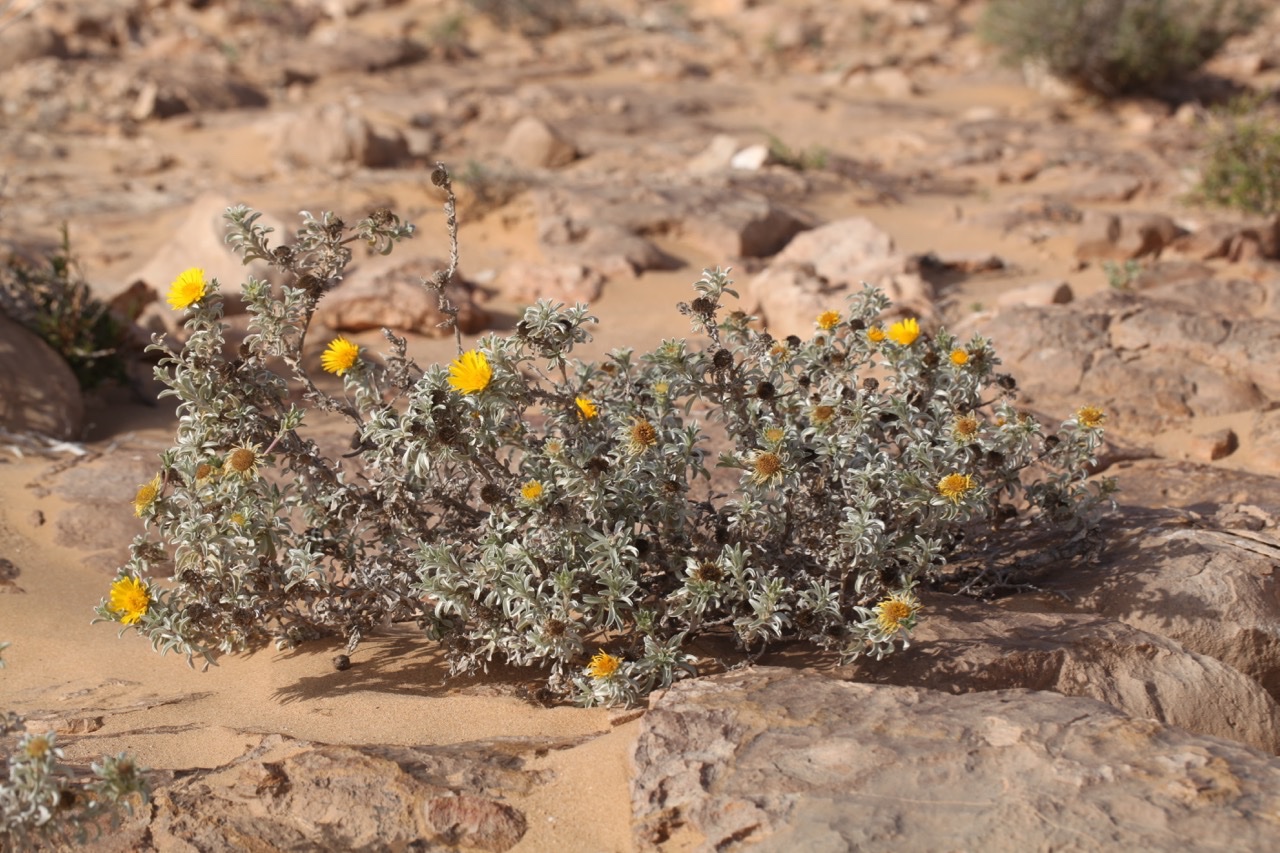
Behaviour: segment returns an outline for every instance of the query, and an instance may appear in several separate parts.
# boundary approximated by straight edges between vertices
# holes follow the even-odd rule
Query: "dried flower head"
[[[613,677],[619,669],[621,664],[621,659],[607,653],[602,648],[591,659],[586,669],[586,675],[596,679],[607,679]]]
[[[962,442],[971,442],[977,437],[980,427],[980,422],[978,418],[972,415],[964,415],[956,418],[952,427],[952,434],[955,440]]]
[[[127,625],[136,624],[148,611],[151,600],[146,584],[138,578],[126,576],[115,581],[111,586],[108,608],[119,616],[119,621]]]
[[[1084,406],[1077,410],[1076,415],[1077,422],[1082,426],[1089,429],[1099,428],[1104,422],[1106,418],[1105,412],[1100,408],[1092,406]]]
[[[966,350],[957,348],[952,350],[949,356],[951,363],[957,366],[964,366],[970,361],[970,355]]]
[[[976,484],[972,476],[967,474],[953,473],[942,477],[937,486],[937,490],[940,495],[954,503],[959,503],[967,493],[974,489]]]
[[[895,343],[903,347],[910,346],[919,336],[920,332],[918,321],[913,318],[907,318],[892,324],[887,333],[888,337]]]
[[[228,455],[224,467],[224,473],[229,475],[233,474],[241,476],[246,479],[250,479],[256,476],[258,467],[262,460],[260,448],[256,445],[250,444],[236,447]]]
[[[825,425],[831,422],[834,418],[836,409],[832,406],[828,405],[817,405],[811,411],[811,419],[814,424],[821,425]]]
[[[159,496],[162,485],[161,475],[157,474],[152,480],[138,487],[133,500],[135,516],[141,518],[150,510]]]
[[[492,369],[484,353],[473,349],[463,353],[450,364],[448,381],[451,387],[464,394],[480,393],[488,386],[492,378]]]
[[[540,499],[544,492],[544,488],[541,482],[533,480],[524,483],[521,489],[521,496],[526,502],[533,503]]]
[[[841,320],[841,316],[839,312],[828,310],[818,315],[816,319],[816,325],[821,329],[825,331],[829,331],[839,324]]]
[[[655,427],[648,420],[638,419],[633,422],[629,432],[626,446],[628,452],[632,455],[639,455],[655,445],[658,437]]]
[[[195,473],[195,478],[197,482],[202,482],[208,479],[215,474],[217,469],[211,463],[203,462],[197,466]]]
[[[579,396],[575,398],[575,404],[577,408],[580,420],[588,421],[597,417],[598,413],[597,407],[587,398],[583,396]]]
[[[355,365],[359,357],[360,347],[344,337],[339,336],[331,341],[321,355],[321,365],[324,370],[335,375],[342,376]]]
[[[750,461],[751,472],[750,477],[757,485],[774,485],[781,481],[783,472],[783,463],[778,454],[770,451],[762,451],[756,453]]]
[[[207,290],[204,269],[194,267],[186,270],[179,274],[170,285],[166,300],[173,310],[184,310],[198,302],[206,295]]]
[[[908,591],[893,593],[875,606],[877,626],[884,635],[893,635],[899,631],[913,627],[922,605],[914,594]]]

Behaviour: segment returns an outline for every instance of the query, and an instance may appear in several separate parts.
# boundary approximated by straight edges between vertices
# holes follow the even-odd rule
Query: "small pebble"
[[[349,656],[345,654],[339,654],[333,658],[333,665],[336,670],[340,671],[344,671],[350,668],[351,664]]]

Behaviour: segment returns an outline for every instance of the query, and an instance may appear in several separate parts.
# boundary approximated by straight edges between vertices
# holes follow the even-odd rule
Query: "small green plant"
[[[1261,18],[1267,6],[1259,0],[992,0],[980,22],[980,34],[1012,65],[1019,66],[1028,61],[1039,63],[1049,72],[1107,97],[1152,89],[1193,72],[1214,56],[1228,39],[1251,29]]]
[[[1209,203],[1256,214],[1269,215],[1280,211],[1280,119],[1263,112],[1264,99],[1259,96],[1236,100],[1214,119],[1206,147],[1205,164],[1194,196]]]
[[[547,669],[551,691],[587,704],[626,704],[695,670],[688,644],[701,635],[726,636],[754,655],[776,641],[804,639],[847,659],[887,654],[904,644],[920,610],[916,587],[938,580],[970,530],[1042,522],[1084,535],[1112,489],[1085,476],[1101,437],[1102,412],[1084,406],[1053,435],[1012,405],[1013,379],[1001,374],[989,340],[924,333],[914,318],[883,324],[886,296],[869,286],[816,318],[812,336],[775,339],[723,304],[734,292],[725,271],[707,271],[695,285],[696,299],[679,306],[704,346],[673,338],[643,355],[622,348],[593,363],[571,357],[594,322],[587,307],[539,302],[527,309],[510,336],[486,335],[448,365],[418,366],[395,335],[382,362],[341,336],[317,354],[305,345],[315,306],[339,279],[357,239],[387,253],[414,230],[384,210],[349,227],[334,215],[310,216],[287,242],[273,245],[248,208],[229,209],[230,240],[245,259],[274,263],[290,280],[278,291],[253,278],[244,287],[252,331],[234,359],[225,354],[220,287],[195,268],[180,275],[169,292],[170,306],[187,312],[185,348],[155,347],[164,355],[156,375],[180,404],[177,440],[133,501],[147,525],[97,613],[149,637],[156,649],[207,659],[273,642],[283,647],[335,632],[354,644],[389,621],[415,623],[446,650],[454,673],[483,669],[493,660]],[[352,431],[349,455],[327,459],[306,432],[308,408],[345,417]],[[424,282],[452,312],[443,290],[457,264],[456,221],[449,175],[438,165],[432,180],[446,190],[451,266]],[[318,368],[342,379],[336,396],[317,385]]]
[[[60,246],[46,255],[45,265],[33,264],[12,255],[0,268],[0,309],[35,332],[66,360],[84,389],[93,388],[106,379],[126,380],[125,363],[121,350],[127,338],[128,331],[125,325],[112,315],[105,304],[93,297],[90,287],[81,274],[72,252],[68,229],[63,225]]]
[[[1142,271],[1141,263],[1134,259],[1130,259],[1121,264],[1111,261],[1103,261],[1102,266],[1109,285],[1112,289],[1126,292],[1132,290]]]
[[[821,147],[813,147],[801,150],[794,150],[778,137],[770,135],[768,149],[771,160],[782,166],[798,171],[819,170],[824,169],[828,164],[829,152]]]
[[[117,818],[119,808],[131,810],[135,800],[146,797],[146,789],[141,776],[132,759],[123,754],[105,758],[91,766],[92,779],[74,775],[61,762],[63,754],[53,733],[43,734],[21,734],[5,759],[6,777],[0,780],[0,849],[15,850],[33,848],[38,843],[85,838]],[[0,739],[24,732],[23,719],[12,712],[5,712],[0,718]],[[0,642],[0,653],[10,644]],[[5,663],[0,656],[0,669]]]

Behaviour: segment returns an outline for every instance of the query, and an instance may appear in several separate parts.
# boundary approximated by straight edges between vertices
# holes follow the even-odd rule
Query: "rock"
[[[272,146],[275,155],[295,167],[319,167],[350,164],[372,168],[385,168],[397,165],[409,157],[409,146],[402,132],[395,128],[374,125],[357,112],[343,105],[331,103],[307,109],[284,120],[277,130]]]
[[[1075,610],[1083,609],[1175,641],[1190,651],[1216,659],[1253,678],[1274,697],[1280,696],[1280,540],[1192,526],[1175,516],[1131,509],[1106,525],[1107,548],[1097,566],[1077,567],[1045,579],[1043,588],[1066,595]]]
[[[909,260],[896,252],[891,236],[866,218],[855,217],[830,223],[797,235],[764,271],[751,280],[742,294],[747,311],[762,314],[773,335],[812,334],[814,319],[824,310],[840,310],[847,296],[858,291],[864,281],[879,287],[899,306],[924,314],[931,310],[931,287],[917,275],[907,272]]]
[[[31,19],[24,19],[14,22],[0,23],[0,71],[4,71],[17,65],[44,57],[65,57],[67,45],[60,34]]]
[[[768,145],[756,144],[744,148],[736,152],[731,158],[729,164],[731,168],[744,171],[758,171],[771,161],[771,153]]]
[[[1246,502],[1256,504],[1280,519],[1280,478],[1265,476],[1250,472],[1178,460],[1152,458],[1122,463],[1106,472],[1116,477],[1126,505],[1153,507],[1186,507],[1202,514],[1212,514],[1224,505]]]
[[[188,113],[265,107],[270,101],[264,91],[220,62],[193,58],[113,72],[129,74],[128,83],[136,93],[129,115],[135,120],[160,119]]]
[[[508,299],[521,303],[532,303],[541,298],[572,304],[579,302],[591,302],[599,296],[602,290],[604,278],[599,272],[579,264],[541,264],[521,262],[514,262],[503,269],[495,284]]]
[[[1069,283],[1062,281],[1047,281],[1021,286],[1001,293],[996,300],[997,305],[1004,308],[1022,305],[1031,306],[1062,305],[1073,301],[1074,295]]]
[[[380,258],[352,269],[342,283],[325,295],[319,304],[314,321],[336,332],[354,332],[384,328],[434,337],[453,335],[451,328],[440,328],[447,316],[440,312],[438,297],[421,284],[422,279],[430,279],[437,271],[447,269],[447,262],[430,258],[403,259]],[[445,292],[458,310],[457,320],[459,329],[466,334],[473,334],[487,327],[491,316],[475,302],[473,285],[456,277]]]
[[[1072,188],[1065,193],[1065,197],[1076,203],[1122,202],[1131,200],[1144,186],[1144,180],[1132,175],[1114,174],[1103,176],[1086,181]]]
[[[527,793],[539,780],[538,774],[524,769],[521,755],[537,746],[523,743],[431,747],[337,746],[295,741],[280,735],[268,735],[244,756],[216,769],[191,771],[154,791],[149,830],[156,849],[243,849],[247,839],[252,839],[251,849],[476,849],[501,853],[517,844],[528,828],[524,814],[502,800],[504,793]]]
[[[706,148],[688,162],[686,168],[689,173],[699,175],[721,171],[730,167],[736,153],[739,149],[738,141],[734,137],[723,134],[717,134],[711,139]]]
[[[1030,612],[1021,598],[986,603],[958,597],[930,595],[923,598],[926,615],[912,635],[911,647],[882,661],[866,661],[856,665],[854,680],[928,688],[952,693],[1024,688],[1103,700],[1131,717],[1151,719],[1196,733],[1235,740],[1272,754],[1280,752],[1280,706],[1257,682],[1213,658],[1188,651],[1167,638],[1111,620],[1086,614]]]
[[[154,289],[163,296],[180,273],[191,267],[203,268],[207,279],[217,279],[229,314],[243,310],[239,298],[243,282],[249,277],[268,279],[274,276],[272,269],[263,262],[255,262],[246,266],[225,241],[227,230],[226,210],[239,202],[219,193],[206,193],[191,202],[186,215],[170,236],[158,242],[161,247],[147,262],[124,278],[128,285],[117,290],[117,294],[136,288],[138,281]],[[265,213],[257,223],[274,231],[268,238],[273,245],[289,242],[290,235],[280,219]],[[177,324],[181,315],[162,302],[148,306],[160,310]],[[145,308],[138,318],[141,325],[149,309]]]
[[[501,150],[502,156],[518,168],[529,169],[555,169],[569,164],[577,158],[578,152],[574,145],[548,124],[533,116],[526,116],[518,121],[509,131]]]
[[[700,198],[689,198],[686,208],[678,213],[678,231],[684,239],[710,256],[723,259],[750,257],[766,257],[779,251],[797,234],[811,227],[813,222],[802,214],[771,202],[765,196],[752,193],[736,192],[731,194],[712,193]]]
[[[677,684],[651,703],[633,753],[632,801],[637,847],[660,851],[669,838],[678,849],[827,850],[971,850],[1130,849],[1176,851],[1219,845],[1224,837],[1244,850],[1270,846],[1280,797],[1280,760],[1237,744],[1130,717],[1095,700],[1018,690],[952,696],[927,689],[842,683],[810,672],[757,668]]]
[[[37,432],[60,440],[80,440],[85,426],[85,409],[80,387],[74,373],[63,358],[37,335],[0,312],[0,363],[5,366],[0,372],[0,428],[15,432]]]
[[[1212,462],[1229,456],[1239,448],[1239,442],[1236,433],[1231,428],[1222,428],[1211,432],[1192,435],[1185,442],[1183,448],[1183,458],[1201,462]]]
[[[274,58],[273,64],[280,72],[279,82],[310,81],[331,75],[349,73],[372,73],[410,64],[427,57],[427,51],[420,45],[406,38],[382,36],[364,33],[349,26],[339,25],[316,27],[305,41],[285,40],[280,44],[280,54]]]
[[[1172,219],[1161,214],[1143,213],[1114,214],[1091,210],[1084,213],[1077,236],[1076,257],[1082,260],[1127,260],[1160,254],[1163,249],[1184,232]]]

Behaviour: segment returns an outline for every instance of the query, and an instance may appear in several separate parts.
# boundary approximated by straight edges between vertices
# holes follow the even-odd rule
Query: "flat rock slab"
[[[785,851],[887,850],[1108,850],[1271,849],[1280,826],[1280,760],[1237,744],[1130,717],[1098,701],[1023,689],[953,696],[932,690],[839,682],[811,672],[757,668],[679,684],[652,701],[635,748],[632,792],[637,846],[644,851],[669,849]]]

